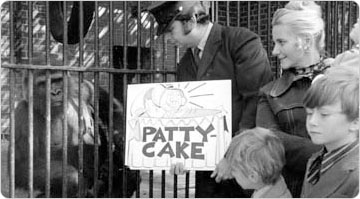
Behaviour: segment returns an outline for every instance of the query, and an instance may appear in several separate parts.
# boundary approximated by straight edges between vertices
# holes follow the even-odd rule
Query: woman
[[[306,114],[302,102],[302,98],[316,76],[324,72],[328,65],[324,63],[324,22],[321,16],[321,7],[315,3],[310,1],[291,1],[283,8],[277,10],[274,14],[272,22],[273,29],[272,34],[275,45],[272,54],[278,57],[282,71],[282,77],[271,82],[264,86],[260,91],[260,98],[258,103],[256,125],[260,127],[271,129],[283,141],[286,153],[286,164],[283,170],[283,175],[289,189],[294,197],[300,197],[301,189],[307,161],[311,154],[319,150],[319,146],[312,144],[307,133],[305,124],[306,118]]]

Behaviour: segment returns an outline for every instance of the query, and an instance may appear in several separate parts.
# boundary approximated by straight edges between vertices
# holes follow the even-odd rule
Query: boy
[[[359,129],[359,71],[360,55],[353,55],[351,59],[359,60],[354,62],[339,62],[339,64],[329,69],[326,74],[315,81],[307,92],[304,99],[307,115],[307,129],[313,143],[323,146],[322,150],[314,154],[308,161],[302,192],[302,196],[307,198],[314,197],[318,198],[331,197],[339,198],[346,197],[352,198],[358,194],[359,186],[359,141],[358,137]]]
[[[234,177],[237,183],[244,189],[256,189],[251,198],[290,198],[292,197],[281,174],[282,169],[285,163],[285,155],[284,148],[280,139],[275,136],[271,131],[263,128],[253,128],[255,129],[246,130],[239,135],[234,137],[229,147],[228,152],[227,159],[230,164],[232,177]]]

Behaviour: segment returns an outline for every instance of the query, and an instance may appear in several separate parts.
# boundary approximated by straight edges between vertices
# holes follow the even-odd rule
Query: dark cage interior
[[[139,171],[131,170],[124,165],[126,104],[127,84],[169,82],[176,81],[176,67],[185,50],[163,35],[156,36],[156,22],[149,14],[139,12],[155,2],[147,1],[83,1],[79,2],[35,1],[6,1],[1,6],[1,125],[2,151],[1,166],[2,194],[7,197],[177,197],[194,197],[195,190],[194,173],[190,172],[183,176],[174,176],[165,171]],[[246,27],[260,36],[265,49],[271,62],[272,70],[276,77],[280,76],[279,62],[271,54],[274,45],[271,36],[271,18],[276,9],[284,6],[288,2],[278,1],[209,1],[204,2],[213,22],[225,25]],[[352,47],[352,42],[348,35],[353,25],[359,16],[359,7],[354,1],[316,1],[322,6],[326,33],[326,51],[330,58]]]

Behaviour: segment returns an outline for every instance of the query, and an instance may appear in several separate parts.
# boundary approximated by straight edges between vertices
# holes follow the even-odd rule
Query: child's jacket
[[[357,145],[355,149],[334,164],[331,168],[321,175],[319,181],[314,185],[313,185],[307,181],[306,176],[308,176],[310,166],[320,154],[322,152],[315,153],[308,161],[306,174],[304,180],[301,197],[308,198],[323,198],[327,197],[336,198],[352,198],[358,195],[359,189],[359,146]]]

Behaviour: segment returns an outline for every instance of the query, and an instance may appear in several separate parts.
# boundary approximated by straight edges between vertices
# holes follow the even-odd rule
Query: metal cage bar
[[[99,184],[97,177],[99,175],[99,171],[98,167],[99,163],[99,145],[98,140],[100,139],[99,134],[99,121],[100,123],[99,114],[99,109],[100,111],[99,102],[99,89],[100,83],[99,85],[100,79],[99,74],[97,71],[94,75],[94,122],[95,126],[94,127],[94,180],[93,184],[94,190],[94,197],[97,197],[98,193],[97,190],[98,192],[97,188]]]
[[[247,2],[247,28],[251,30],[251,2]]]
[[[46,176],[45,193],[45,197],[50,197],[50,189],[51,191],[50,183],[51,163],[50,165],[51,157],[51,110],[51,101],[50,94],[51,84],[51,80],[50,71],[47,70],[46,73]]]
[[[335,43],[336,45],[332,45],[333,49],[333,51],[332,51],[335,56],[338,52],[338,47],[337,49],[338,43],[338,21],[339,11],[338,13],[339,9],[338,2],[334,2],[335,6],[333,6],[334,12],[334,20],[335,24],[334,29],[334,42],[333,44]]]
[[[348,24],[347,30],[350,34],[350,32],[352,28],[352,23],[353,25],[352,20],[351,14],[352,12],[352,3],[350,0],[348,3],[348,8],[349,6],[348,11],[349,11]],[[348,44],[348,48],[350,48],[352,44],[351,38],[349,36],[347,40]]]
[[[29,103],[28,118],[29,135],[28,140],[28,147],[29,145],[28,152],[28,178],[28,184],[29,196],[30,198],[34,197],[33,178],[33,152],[33,146],[34,142],[33,137],[34,132],[33,131],[33,105],[34,107],[33,100],[33,70],[28,70],[28,99]]]
[[[238,27],[242,26],[240,24],[241,19],[240,21],[240,11],[241,7],[240,3],[242,2],[238,1],[237,4],[237,27]]]
[[[33,160],[34,155],[33,152],[34,139],[33,122],[34,122],[33,109],[34,105],[33,100],[33,70],[28,70],[28,91],[29,109],[28,113],[29,131],[28,143],[29,147],[28,156],[29,154],[28,177],[28,181],[29,197],[34,197],[33,176],[34,163]],[[28,2],[28,6],[29,10],[28,15],[28,47],[28,51],[29,63],[32,64],[33,53],[32,42],[33,44],[33,40],[32,33],[33,35],[32,24],[32,14],[33,6],[32,2]]]
[[[155,42],[154,41],[154,30],[155,22],[153,18],[151,18],[150,21],[150,69],[152,70],[156,70],[154,61],[155,62],[154,58],[155,56],[154,49],[153,47]],[[149,170],[149,191],[149,197],[152,198],[154,197],[154,188],[153,184],[154,178],[154,174],[153,170]],[[156,77],[155,74],[152,74],[151,77],[151,82],[155,82],[154,81]]]
[[[189,172],[184,175],[186,175],[185,178],[186,176],[185,180],[186,184],[185,185],[185,198],[189,198],[189,190],[190,186],[189,188],[190,180],[190,173]]]
[[[257,17],[257,33],[260,34],[261,26],[261,1],[258,1],[257,4],[257,12],[258,10]]]
[[[50,72],[48,69],[46,72],[46,174],[45,193],[45,197],[49,198],[51,189],[50,182],[51,176],[51,168],[50,164],[51,158],[51,104],[50,91],[51,85]],[[46,52],[46,64],[50,66],[50,33],[49,26],[50,28],[49,11],[49,2],[46,2],[46,46],[45,44]]]
[[[51,79],[50,72],[48,69],[46,72],[46,174],[45,193],[45,197],[49,198],[51,189],[50,182],[51,176],[51,166],[50,162],[51,160],[51,98],[50,94],[51,84]],[[49,2],[46,2],[46,42],[45,46],[46,50],[46,64],[50,66],[50,33],[49,26],[50,28],[49,11]]]
[[[341,24],[344,24],[345,24],[345,2],[341,2]],[[340,39],[345,37],[345,27],[342,25],[341,28],[341,37]],[[341,52],[344,52],[345,50],[345,46],[344,42],[341,42],[340,45]]]
[[[10,148],[9,146],[10,154],[9,156],[10,160],[10,177],[9,181],[10,187],[10,197],[13,198],[15,197],[15,100],[13,100],[15,97],[15,90],[14,86],[10,86],[10,91],[9,95],[10,101],[10,108],[9,106],[10,112]],[[14,9],[14,2],[9,2],[9,10],[10,32],[9,30],[10,35],[9,36],[10,40],[9,45],[10,51],[9,56],[10,64],[14,64],[15,62],[14,38],[14,15],[13,17]],[[10,80],[9,81],[11,85],[15,85],[15,71],[10,69],[9,76],[10,74]]]
[[[78,154],[79,159],[78,162],[79,162],[78,169],[78,176],[79,182],[78,189],[79,197],[83,197],[85,196],[84,189],[84,176],[83,178],[84,170],[84,160],[83,153],[84,155],[83,141],[83,137],[82,133],[79,133],[78,137],[79,141],[79,145]],[[78,85],[77,84],[79,90],[78,103],[79,104],[78,109],[78,127],[79,129],[83,129],[82,114],[83,110],[82,100],[83,92],[81,84],[83,76],[80,72],[78,75],[79,80]]]
[[[226,1],[226,25],[229,26],[230,26],[230,2],[228,1]]]
[[[10,160],[10,170],[9,174],[10,178],[9,180],[10,188],[10,197],[13,198],[15,197],[15,100],[11,100],[15,98],[14,94],[16,89],[12,86],[10,88],[10,92],[9,96],[10,100],[10,108],[9,106],[10,112],[10,148],[9,146],[10,154],[9,156]],[[14,70],[10,70],[9,75],[11,85],[16,85],[15,84],[15,74]],[[13,60],[13,58],[11,58],[11,63]]]
[[[161,198],[165,198],[166,196],[166,192],[165,190],[166,188],[165,184],[166,186],[166,177],[165,179],[166,172],[167,171],[163,170],[161,172]]]
[[[108,197],[111,197],[111,194],[113,190],[113,177],[112,179],[113,173],[113,157],[112,150],[114,130],[114,123],[113,118],[114,120],[113,112],[114,102],[113,104],[114,91],[113,74],[109,72],[109,122],[109,126],[108,147],[109,165],[108,182]],[[113,13],[113,2],[109,2],[109,11],[110,9],[109,16],[109,42],[113,41],[114,37],[114,25],[113,18],[114,20]],[[109,58],[109,62],[113,64],[113,48],[110,47],[109,52],[110,50]],[[99,48],[99,45],[97,45],[97,48]],[[97,65],[99,64],[98,62]]]
[[[137,51],[137,55],[136,66],[137,70],[140,70],[141,68],[141,42],[142,38],[141,34],[142,32],[142,28],[141,19],[142,21],[141,8],[140,1],[137,1],[137,5],[136,3],[137,9],[137,22],[136,26],[137,28],[136,35]],[[140,196],[140,183],[135,184],[137,185],[136,192],[135,191],[136,195],[135,195],[138,199]],[[140,171],[136,171],[136,181],[139,182],[140,180]],[[136,74],[135,77],[136,77],[136,81],[137,83],[141,83],[141,79],[139,74]]]
[[[67,197],[67,183],[68,185],[67,178],[67,169],[68,163],[67,165],[68,155],[68,137],[67,130],[68,132],[67,118],[67,114],[64,114],[63,117],[63,124],[62,148],[63,146],[62,157],[63,161],[62,162],[62,171],[63,175],[62,182],[62,197]],[[68,98],[67,99],[68,93],[68,72],[64,71],[63,74],[63,112],[65,113],[67,112]]]
[[[79,145],[78,152],[79,163],[78,167],[79,171],[78,175],[79,181],[78,190],[78,194],[81,198],[85,196],[84,177],[84,145],[82,132],[80,132],[79,133],[78,137],[79,141]],[[83,118],[82,116],[84,107],[83,102],[82,96],[83,98],[83,92],[82,85],[84,77],[83,78],[83,73],[79,72],[78,75],[78,80],[79,78],[78,85],[79,95],[77,101],[78,99],[78,127],[80,131],[85,128],[84,127]],[[83,2],[80,2],[79,5],[80,9],[79,16],[79,39],[80,37],[79,44],[79,67],[83,67],[83,51],[84,41],[82,36],[83,34],[83,25],[84,27],[83,21],[84,15],[83,6]],[[95,124],[94,131],[96,131],[96,121]],[[96,112],[95,114],[95,119],[96,117]]]
[[[123,25],[125,27],[123,30],[123,63],[124,69],[127,69],[128,59],[127,61],[127,57],[128,51],[127,53],[128,31],[127,33],[128,25],[127,10],[127,3],[125,0],[123,3],[124,16]],[[122,196],[123,198],[126,194],[127,187],[126,178],[127,173],[125,168],[126,168],[124,164],[122,168],[123,180],[122,178],[123,186]],[[126,101],[127,93],[126,95],[127,89],[127,74],[124,74],[123,79],[123,89],[124,93],[123,94],[124,104],[127,104],[127,99]],[[123,116],[125,122],[126,115],[125,112]],[[126,132],[126,129],[124,125],[123,130],[123,132]],[[122,140],[126,140],[126,134],[124,134],[124,139]],[[124,144],[122,150],[125,151],[125,146]]]

